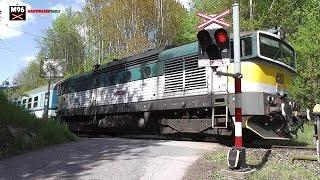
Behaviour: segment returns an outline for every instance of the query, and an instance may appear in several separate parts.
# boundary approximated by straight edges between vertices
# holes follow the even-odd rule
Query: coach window
[[[29,97],[28,102],[27,108],[31,108],[32,104],[32,98],[30,98]]]
[[[22,105],[25,109],[26,107],[26,101],[28,100],[24,99],[23,98]]]
[[[35,97],[34,98],[33,103],[33,107],[37,107],[38,105],[38,96],[37,96]]]

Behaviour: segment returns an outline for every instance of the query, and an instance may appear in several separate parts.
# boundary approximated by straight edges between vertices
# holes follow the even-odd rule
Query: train
[[[16,105],[24,107],[27,111],[33,114],[38,118],[43,118],[43,114],[45,109],[44,105],[45,103],[45,98],[46,94],[48,91],[48,86],[42,86],[35,89],[33,89],[24,93],[20,96],[13,98],[12,101]],[[54,118],[58,115],[56,113],[58,109],[58,96],[56,88],[56,83],[53,83],[50,88],[50,95],[49,102],[48,117],[50,118]]]
[[[190,135],[223,135],[232,136],[234,132],[235,103],[234,78],[216,75],[211,67],[198,67],[199,51],[198,41],[180,46],[168,46],[161,48],[149,50],[145,52],[113,61],[98,67],[91,71],[73,76],[57,83],[57,90],[59,101],[57,114],[60,120],[67,123],[71,130],[77,132],[97,131],[106,132],[151,131],[158,134],[167,135],[179,134]],[[242,98],[242,118],[243,130],[265,139],[275,139],[288,140],[297,133],[298,129],[303,126],[303,119],[297,115],[300,111],[297,103],[289,97],[289,89],[292,78],[296,73],[296,53],[293,47],[278,35],[267,31],[260,30],[241,33],[240,42],[241,46]],[[218,67],[217,70],[228,73],[234,73],[234,64],[231,57],[231,65]],[[233,40],[230,38],[231,45]]]

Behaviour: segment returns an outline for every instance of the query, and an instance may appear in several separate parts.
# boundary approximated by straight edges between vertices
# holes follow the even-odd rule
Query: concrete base
[[[225,169],[221,170],[221,173],[227,177],[237,178],[235,179],[241,178],[241,179],[245,178],[250,175],[256,171],[255,169],[247,168],[245,168],[237,170],[232,170],[228,168],[229,169]]]

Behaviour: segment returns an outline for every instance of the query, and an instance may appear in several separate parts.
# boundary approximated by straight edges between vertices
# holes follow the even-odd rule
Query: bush
[[[4,94],[0,92],[0,136],[0,158],[12,155],[26,151],[31,150],[38,149],[47,146],[55,144],[67,142],[76,140],[76,136],[68,130],[67,126],[51,119],[38,119],[32,114],[28,112],[22,108],[13,104],[9,102]],[[11,134],[12,128],[18,133],[15,135]]]

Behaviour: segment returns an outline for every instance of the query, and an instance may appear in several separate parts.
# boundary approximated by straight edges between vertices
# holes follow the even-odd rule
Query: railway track
[[[222,141],[221,138],[210,137],[206,137],[200,140],[196,140],[192,138],[188,137],[167,136],[156,135],[146,134],[77,134],[79,137],[84,138],[117,138],[138,139],[159,140],[166,140],[187,141],[197,141],[206,142],[219,143],[230,147],[233,146],[233,141],[230,139],[226,139]],[[316,151],[316,147],[297,146],[281,145],[277,145],[263,144],[263,142],[259,142],[258,144],[246,144],[245,147],[250,148],[258,148],[274,150],[292,150],[311,151]]]
[[[273,145],[272,144],[271,149],[284,149],[288,150],[286,149],[295,150],[301,150],[312,151],[316,151],[316,148],[314,147],[296,146],[283,146],[277,145]]]
[[[195,141],[208,142],[226,144],[224,145],[230,146],[232,141],[224,139],[226,140],[223,142],[220,140],[219,142],[219,138],[211,137],[196,138],[179,136],[165,136],[161,135],[141,134],[77,134],[79,137],[84,138],[119,138],[136,139],[140,139],[159,140],[166,140],[185,141]]]

